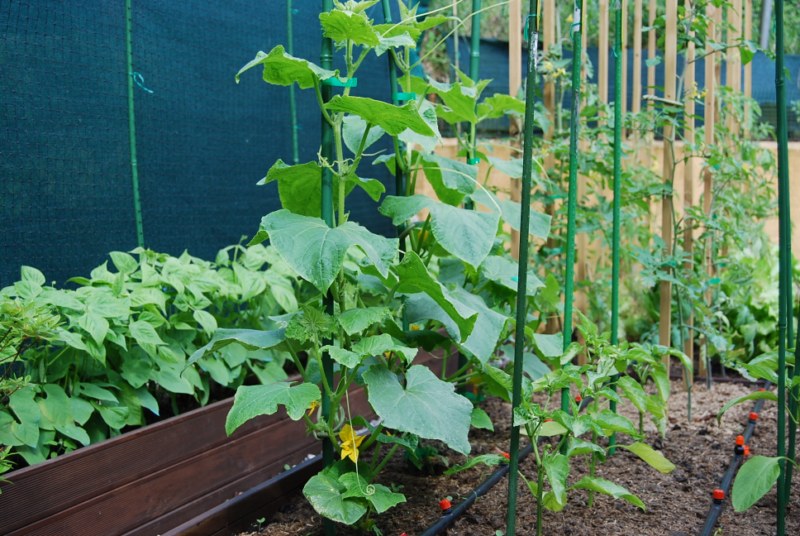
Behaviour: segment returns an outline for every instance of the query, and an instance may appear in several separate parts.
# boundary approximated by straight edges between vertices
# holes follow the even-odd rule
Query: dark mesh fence
[[[130,250],[137,245],[129,139],[125,3],[120,1],[66,2],[58,0],[0,2],[0,181],[0,287],[17,280],[21,264],[42,268],[48,279],[62,282],[72,275],[83,275],[103,261],[110,250]],[[275,186],[255,186],[275,159],[292,160],[288,88],[268,87],[255,69],[235,85],[234,73],[258,52],[286,42],[286,1],[273,0],[182,1],[132,0],[132,38],[136,143],[145,246],[177,255],[183,251],[211,259],[217,250],[255,232],[261,217],[279,206]],[[319,55],[318,2],[294,1],[294,54],[317,61]],[[297,91],[301,162],[315,158],[320,139],[319,118],[313,93]],[[386,99],[389,93],[386,57],[365,61],[355,94]],[[382,234],[394,232],[388,219],[377,214],[376,203],[357,192],[350,203],[351,218]],[[383,167],[376,166],[372,176],[392,185]],[[369,16],[382,21],[381,10],[373,8]]]

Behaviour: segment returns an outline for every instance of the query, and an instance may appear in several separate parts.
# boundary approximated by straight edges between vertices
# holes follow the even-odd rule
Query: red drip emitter
[[[452,506],[451,502],[449,498],[445,498],[439,501],[439,503],[440,509],[442,510],[443,514],[448,514],[451,510]]]
[[[714,489],[712,493],[712,497],[715,503],[719,504],[720,503],[725,499],[725,492],[721,489],[718,488]]]
[[[754,422],[757,421],[759,414],[756,412],[753,411],[749,413],[749,420],[750,422]]]
[[[743,455],[744,453],[744,439],[743,435],[739,435],[736,437],[735,444],[735,448],[734,450],[736,455]]]

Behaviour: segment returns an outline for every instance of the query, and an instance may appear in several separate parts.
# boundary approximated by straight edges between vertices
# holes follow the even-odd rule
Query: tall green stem
[[[613,183],[612,250],[611,325],[611,336],[610,341],[612,345],[618,345],[619,317],[620,250],[621,229],[620,225],[621,189],[622,117],[623,113],[622,106],[622,2],[618,0],[615,6],[615,37],[614,46],[615,68],[614,119]],[[616,434],[612,434],[609,440],[609,455],[615,454]],[[616,413],[617,406],[616,401],[610,400],[610,409]],[[616,390],[617,374],[612,379],[612,389]]]
[[[523,139],[523,162],[520,229],[528,230],[530,215],[533,142],[534,110],[538,59],[537,51],[538,45],[538,0],[530,0],[530,13],[528,17],[528,41],[529,45],[528,62],[528,69],[526,81],[525,113]],[[519,250],[515,337],[515,354],[512,385],[512,408],[520,407],[522,394],[522,380],[526,314],[527,310],[527,279],[529,252],[529,233],[524,231],[519,233]],[[520,431],[519,426],[512,426],[510,442],[509,479],[507,517],[507,536],[515,535]]]
[[[132,44],[132,0],[126,0],[125,5],[126,14],[125,18],[126,26],[126,44],[127,78],[128,109],[130,160],[135,222],[138,247],[144,247],[143,222],[139,184],[137,154],[135,120],[134,93],[134,78]]]
[[[779,311],[778,388],[777,455],[779,459],[780,472],[778,482],[777,535],[781,536],[785,535],[785,519],[787,503],[787,490],[789,482],[787,478],[785,457],[786,451],[785,435],[786,429],[786,362],[787,338],[787,320],[791,313],[791,245],[789,236],[790,220],[790,195],[788,169],[787,107],[785,84],[786,78],[784,56],[784,0],[776,0],[776,64],[775,79],[778,114],[777,132],[778,136],[778,194],[779,216],[779,298],[780,304]]]
[[[321,199],[321,217],[329,227],[334,227],[333,212],[333,181],[332,170],[325,165],[322,172]],[[332,162],[334,155],[334,126],[325,117],[323,112],[321,136],[321,157],[328,162]],[[333,44],[332,40],[323,36],[321,46],[320,64],[323,69],[333,70]],[[333,445],[331,437],[325,437],[322,441],[323,460],[325,467],[330,467],[335,462]],[[322,374],[328,385],[333,384],[333,361],[326,351],[322,356]],[[330,396],[323,396],[321,402],[322,419],[328,422],[330,418],[332,401]],[[333,315],[334,305],[334,299],[329,289],[324,299],[326,312]],[[323,522],[324,531],[326,536],[333,536],[336,531],[334,523],[324,517]],[[331,87],[324,84],[321,88],[321,99],[323,107],[331,98]],[[332,0],[322,0],[322,12],[329,12],[332,8]]]
[[[581,66],[582,60],[581,53],[582,47],[581,42],[582,0],[574,0],[573,6],[574,10],[572,28],[572,48],[573,52],[572,69],[572,102],[570,126],[569,163],[569,176],[567,218],[566,256],[564,310],[563,351],[571,344],[573,304],[575,249],[577,198],[578,145],[579,131],[579,114],[581,94]],[[569,389],[563,388],[561,394],[561,405],[564,412],[569,410]]]
[[[289,106],[291,125],[291,136],[292,158],[294,164],[299,164],[298,124],[295,91],[295,84],[289,85]],[[287,51],[290,55],[294,55],[293,38],[293,4],[292,0],[287,0],[286,4],[287,44]]]

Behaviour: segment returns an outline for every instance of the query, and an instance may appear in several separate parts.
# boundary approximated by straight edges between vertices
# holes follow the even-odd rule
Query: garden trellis
[[[61,287],[27,264],[32,249],[26,238],[13,262],[23,265],[20,279],[0,290],[0,472],[24,463],[0,488],[9,511],[37,502],[31,494],[45,487],[47,467],[83,460],[107,444],[144,444],[122,434],[155,418],[186,424],[181,412],[236,392],[209,421],[232,437],[229,446],[261,474],[313,451],[321,454],[195,519],[187,514],[255,479],[229,459],[219,491],[208,488],[211,475],[196,478],[204,497],[172,497],[155,518],[114,514],[131,499],[106,484],[81,483],[80,491],[22,521],[0,511],[0,533],[81,525],[93,508],[87,485],[101,494],[95,531],[194,531],[227,523],[226,517],[274,513],[277,488],[294,490],[308,501],[299,521],[330,536],[344,524],[360,531],[434,534],[481,517],[462,515],[503,494],[505,534],[522,533],[517,516],[532,504],[536,534],[543,534],[585,494],[590,509],[609,497],[627,503],[618,514],[633,519],[654,500],[632,479],[628,490],[611,471],[616,464],[642,462],[662,475],[685,470],[667,435],[699,430],[696,407],[706,393],[739,383],[761,388],[738,394],[718,411],[717,421],[743,401],[757,400],[728,471],[713,494],[705,534],[719,521],[729,488],[736,511],[749,508],[777,484],[776,527],[781,536],[794,526],[784,515],[791,502],[799,387],[791,356],[797,353],[791,235],[789,84],[783,2],[777,2],[775,52],[778,244],[774,252],[760,224],[773,215],[772,157],[757,141],[769,134],[747,93],[753,91],[752,2],[577,0],[572,2],[504,0],[275,2],[203,9],[182,20],[178,7],[128,0],[107,26],[119,32],[119,44],[109,47],[102,32],[75,34],[87,22],[72,11],[54,26],[66,58],[92,39],[110,67],[98,70],[100,96],[65,108],[66,123],[102,124],[104,105],[115,114],[104,126],[114,147],[101,158],[76,142],[58,157],[74,166],[96,157],[109,188],[82,190],[87,213],[99,200],[121,210],[110,260]],[[202,451],[221,457],[224,439],[190,450],[192,458],[140,471],[132,478],[113,472],[123,488],[138,490],[154,475],[154,490],[188,488],[189,466],[217,467]],[[40,176],[34,165],[37,128],[20,128],[3,167],[25,178]],[[481,34],[496,28],[508,21],[508,92],[480,75],[497,70],[496,43],[481,51]],[[414,493],[442,509],[441,516],[395,514]],[[771,429],[771,401],[777,402],[777,449],[772,457],[753,428]],[[451,68],[449,57],[460,33],[468,35],[469,69]],[[24,89],[51,71],[33,65],[11,71]],[[183,252],[199,236],[207,247],[222,246],[210,262]],[[6,47],[11,65],[25,65],[25,47]],[[456,495],[450,477],[482,474]],[[178,32],[174,51],[162,52],[160,32]],[[264,423],[286,436],[252,442]],[[220,33],[197,31],[201,18],[218,21]],[[409,485],[408,475],[430,473],[431,484]],[[6,110],[40,97],[20,91]],[[20,19],[17,5],[1,8],[7,22]],[[668,402],[676,386],[687,413]],[[500,124],[502,140],[480,137]],[[3,39],[25,41],[17,27]],[[48,203],[59,191],[46,188],[41,194]],[[54,73],[69,64],[54,56]],[[212,208],[189,200],[215,198]]]

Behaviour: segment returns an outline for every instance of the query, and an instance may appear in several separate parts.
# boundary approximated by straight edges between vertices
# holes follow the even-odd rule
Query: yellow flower
[[[419,325],[415,324],[411,324],[410,327],[411,331],[418,331],[422,328]]]
[[[319,407],[319,401],[314,401],[312,402],[307,411],[307,415],[312,415],[315,410]]]
[[[359,453],[358,448],[365,438],[362,436],[358,436],[353,429],[350,424],[345,424],[338,434],[341,442],[341,459],[344,459],[348,457],[355,463],[357,463]]]

